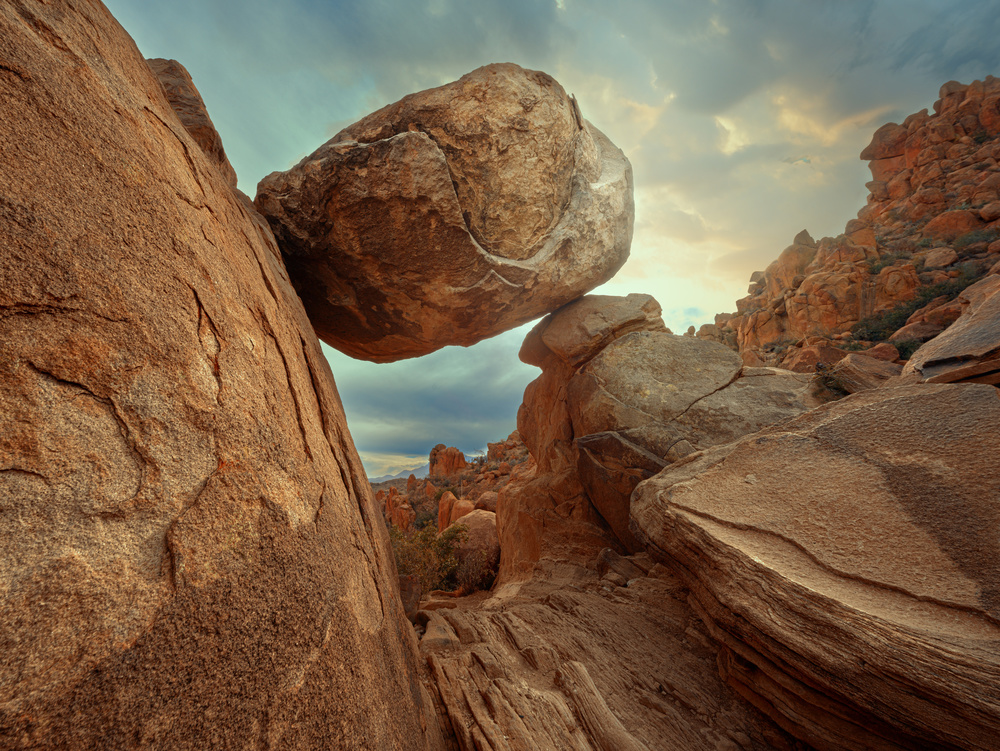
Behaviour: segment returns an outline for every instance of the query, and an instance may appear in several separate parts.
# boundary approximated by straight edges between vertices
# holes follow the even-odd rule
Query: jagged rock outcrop
[[[638,486],[632,501],[633,530],[655,555],[672,566],[691,590],[691,601],[722,648],[719,665],[728,682],[790,732],[820,751],[884,749],[994,749],[1000,726],[1000,551],[997,537],[1000,466],[994,452],[1000,433],[1000,395],[987,385],[920,385],[867,391],[824,406],[791,421],[694,456]]]
[[[288,172],[271,174],[259,184],[256,204],[272,225],[292,278],[320,338],[351,356],[382,362],[426,354],[446,345],[471,345],[563,305],[610,278],[626,260],[633,232],[632,170],[623,153],[583,118],[575,102],[552,77],[508,63],[479,68],[453,83],[406,97],[346,128]]]
[[[665,331],[658,304],[651,296],[634,294],[626,297],[587,295],[537,324],[524,340],[519,355],[522,361],[542,368],[542,375],[527,387],[518,415],[518,432],[533,457],[514,468],[510,482],[498,492],[497,517],[502,553],[498,579],[504,583],[529,578],[537,562],[542,559],[585,561],[604,547],[622,547],[586,494],[577,470],[579,452],[574,441],[567,387],[577,368],[621,334],[648,329]]]
[[[225,153],[222,141],[208,113],[202,98],[186,68],[177,61],[157,58],[146,61],[157,78],[172,109],[184,127],[201,149],[215,164],[217,168],[228,183],[235,188],[237,184],[237,176]]]
[[[431,451],[429,455],[429,476],[437,478],[451,477],[467,469],[468,465],[462,451],[455,447],[448,447],[443,444],[438,444]]]
[[[100,3],[16,3],[0,5],[0,173],[0,414],[6,416],[0,438],[0,747],[14,749],[329,747],[409,749],[432,748],[437,725],[421,693],[413,633],[399,602],[387,536],[350,436],[331,374],[266,225],[251,215],[222,173],[181,124],[134,44]]]
[[[764,271],[753,274],[748,296],[737,302],[737,315],[725,317],[717,331],[705,330],[704,335],[724,342],[732,339],[746,361],[785,367],[795,356],[794,349],[805,339],[876,341],[890,337],[912,350],[917,343],[932,339],[955,320],[954,311],[947,309],[962,286],[974,282],[1000,259],[1000,124],[996,113],[1000,95],[1000,80],[991,76],[967,86],[951,81],[942,87],[932,115],[925,110],[908,117],[902,124],[889,123],[878,130],[860,158],[868,160],[872,175],[868,203],[846,227],[843,235],[814,242],[805,231]],[[936,306],[946,308],[928,319],[921,307],[942,295]]]

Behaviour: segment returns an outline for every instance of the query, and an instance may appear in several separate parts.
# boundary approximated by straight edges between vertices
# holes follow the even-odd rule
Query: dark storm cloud
[[[364,452],[426,456],[434,445],[441,443],[457,446],[468,453],[485,448],[486,442],[502,440],[516,427],[516,416],[526,385],[541,372],[518,361],[517,352],[529,325],[467,348],[449,347],[418,359],[386,364],[375,364],[353,360],[324,346],[344,404],[349,426],[357,444]]]

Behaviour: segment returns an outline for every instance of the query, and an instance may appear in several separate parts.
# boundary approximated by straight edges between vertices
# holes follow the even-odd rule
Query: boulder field
[[[818,361],[830,366],[851,350],[866,349],[887,338],[908,354],[949,327],[961,313],[957,295],[1000,263],[1000,115],[1000,79],[990,76],[966,86],[952,80],[941,87],[931,114],[926,109],[878,129],[860,157],[868,163],[872,176],[867,203],[847,225],[843,234],[814,241],[805,230],[764,270],[752,274],[748,296],[738,301],[736,313],[716,316],[716,322],[702,327],[698,336],[724,342],[739,350],[746,363],[775,365],[812,373]]]

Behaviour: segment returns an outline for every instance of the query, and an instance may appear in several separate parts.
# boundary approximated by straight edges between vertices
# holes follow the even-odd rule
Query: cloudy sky
[[[369,0],[365,2],[274,0],[105,0],[145,56],[176,58],[188,68],[210,111],[244,191],[254,196],[257,182],[270,171],[287,169],[350,122],[409,93],[451,81],[482,64],[508,61],[553,74],[579,100],[583,114],[625,151],[635,170],[636,226],[631,259],[599,293],[650,292],[661,302],[666,323],[677,333],[734,309],[752,271],[763,268],[805,227],[816,237],[838,234],[865,203],[867,168],[857,157],[879,125],[933,105],[940,84],[1000,74],[1000,0],[560,0]],[[467,349],[448,348],[424,358],[388,365],[361,364],[327,348],[353,435],[371,474],[425,462],[430,448],[440,441],[472,453],[512,431],[524,387],[539,371],[516,361],[517,350],[529,325]]]

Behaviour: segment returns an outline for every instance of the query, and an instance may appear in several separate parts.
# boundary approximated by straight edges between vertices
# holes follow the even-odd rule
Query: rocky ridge
[[[736,314],[716,316],[716,324],[702,326],[699,336],[725,342],[737,349],[747,363],[777,365],[811,373],[818,361],[831,365],[851,350],[863,350],[886,338],[900,345],[905,356],[952,325],[961,312],[960,292],[1000,262],[1000,116],[1000,80],[991,76],[966,86],[953,81],[942,86],[932,115],[925,110],[907,117],[902,124],[890,123],[880,127],[860,157],[870,162],[869,202],[847,226],[844,235],[814,241],[805,231],[764,271],[753,274],[748,296],[738,301]]]

